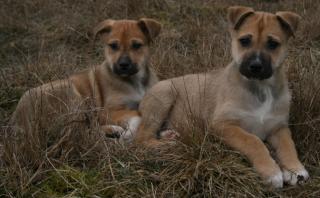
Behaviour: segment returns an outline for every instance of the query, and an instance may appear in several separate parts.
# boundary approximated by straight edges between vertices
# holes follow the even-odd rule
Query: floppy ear
[[[138,25],[146,37],[149,43],[153,41],[159,34],[161,30],[161,24],[155,20],[146,18],[142,18],[138,21]]]
[[[296,31],[298,27],[299,22],[301,18],[298,14],[292,12],[286,11],[281,11],[276,13],[277,18],[280,23],[281,27],[290,35],[288,36],[294,36],[294,34]]]
[[[231,6],[233,7],[229,7],[227,13],[228,11],[228,20],[230,25],[232,29],[236,30],[240,29],[239,28],[247,17],[254,13],[254,11],[253,9],[249,7],[239,6]]]
[[[94,28],[92,32],[92,37],[94,42],[100,35],[107,33],[106,34],[111,32],[112,26],[114,22],[114,20],[110,19],[106,20],[105,20],[101,22],[95,27]]]

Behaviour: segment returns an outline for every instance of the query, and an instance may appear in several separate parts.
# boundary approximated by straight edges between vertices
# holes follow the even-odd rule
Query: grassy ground
[[[293,94],[293,102],[291,110],[290,124],[300,157],[311,174],[311,180],[303,186],[289,187],[275,191],[264,186],[245,158],[238,153],[230,150],[216,140],[209,138],[200,141],[196,140],[186,145],[181,143],[174,148],[168,148],[160,152],[143,150],[132,146],[125,146],[99,136],[95,127],[73,131],[75,135],[68,135],[69,147],[57,145],[60,139],[65,137],[62,131],[50,144],[44,143],[45,151],[40,149],[36,159],[22,158],[22,162],[13,157],[12,161],[0,162],[0,197],[150,197],[320,197],[320,80],[320,5],[317,0],[257,1],[231,0],[218,1],[208,0],[195,1],[183,0],[150,0],[146,1],[134,0],[24,0],[2,0],[0,9],[0,124],[4,129],[20,97],[26,90],[52,80],[66,77],[74,72],[98,63],[102,62],[101,47],[97,46],[92,47],[86,33],[97,23],[106,18],[120,19],[124,18],[137,19],[141,17],[155,18],[164,24],[163,31],[153,47],[152,65],[162,79],[190,73],[207,71],[213,68],[226,65],[230,60],[229,38],[226,21],[226,8],[231,5],[243,5],[252,6],[256,9],[274,12],[280,10],[290,10],[299,13],[302,17],[301,25],[295,39],[291,43],[289,56],[286,62]],[[191,130],[198,131],[203,130],[191,125]],[[23,151],[5,151],[17,154]]]

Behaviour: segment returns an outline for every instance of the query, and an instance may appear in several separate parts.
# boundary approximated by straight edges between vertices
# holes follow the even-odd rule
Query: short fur
[[[209,132],[219,137],[228,145],[244,154],[253,165],[258,173],[269,183],[276,187],[282,187],[284,182],[292,184],[308,179],[308,173],[298,159],[288,124],[289,110],[291,96],[288,87],[288,83],[282,63],[286,55],[288,38],[292,35],[279,19],[286,21],[286,24],[296,24],[290,29],[295,31],[299,16],[290,12],[280,12],[280,14],[274,14],[262,12],[256,12],[251,8],[236,6],[228,9],[228,16],[232,41],[232,49],[233,61],[223,69],[203,74],[188,75],[159,82],[147,93],[141,103],[140,109],[142,116],[142,122],[136,138],[136,142],[151,147],[162,147],[167,141],[159,138],[158,132],[166,122],[170,127],[190,126],[193,117],[209,123]],[[250,54],[264,54],[270,60],[265,64],[269,67],[268,76],[272,70],[272,75],[266,79],[260,77],[252,78],[240,72],[240,65],[247,67],[250,63],[246,60],[251,60]],[[276,152],[277,163],[273,160],[263,141],[269,142]],[[269,39],[274,39],[281,44],[276,49],[269,49]],[[243,36],[247,37],[251,38],[249,46],[241,46],[240,40]],[[178,131],[183,136],[189,136],[183,131]],[[266,65],[259,63],[262,68]]]
[[[88,110],[88,104],[92,110],[98,110],[98,116],[101,129],[111,136],[119,136],[122,132],[125,140],[133,138],[127,133],[134,133],[140,121],[140,118],[137,110],[141,99],[144,95],[145,91],[158,81],[156,75],[149,66],[149,46],[154,38],[159,34],[161,27],[159,23],[151,19],[140,19],[139,21],[129,20],[106,20],[97,25],[93,31],[94,40],[99,37],[105,45],[105,55],[106,59],[102,64],[73,75],[66,79],[54,81],[28,91],[23,95],[17,106],[10,123],[15,129],[19,129],[27,133],[32,133],[36,126],[35,121],[42,117],[47,118],[46,120],[54,120],[53,116],[62,116],[67,113],[71,115],[73,113],[80,113]],[[121,56],[125,56],[134,64],[136,73],[132,75],[117,75],[114,71]],[[117,49],[110,48],[110,42],[117,42]],[[133,42],[139,42],[139,48],[132,49]],[[141,23],[146,27],[141,29]]]

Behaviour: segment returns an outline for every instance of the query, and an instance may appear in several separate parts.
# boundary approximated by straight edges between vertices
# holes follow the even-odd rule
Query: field
[[[0,197],[192,197],[320,197],[320,19],[320,3],[316,0],[198,0],[70,0],[2,0],[0,8],[0,124],[1,128],[0,139]],[[155,18],[163,24],[163,29],[152,48],[151,66],[155,69],[161,79],[165,79],[191,73],[203,72],[226,65],[231,60],[230,51],[230,38],[227,31],[226,8],[232,5],[242,5],[251,6],[255,9],[273,12],[284,10],[294,11],[301,15],[302,19],[298,32],[290,43],[288,58],[285,61],[293,97],[290,115],[290,125],[300,158],[309,171],[311,178],[306,184],[293,187],[287,186],[280,190],[274,190],[264,185],[244,156],[228,148],[214,138],[210,137],[166,148],[161,151],[148,151],[133,145],[123,145],[101,136],[94,125],[88,128],[67,127],[56,124],[51,131],[55,131],[55,136],[41,131],[29,140],[29,144],[23,146],[9,141],[4,132],[19,99],[24,92],[31,88],[53,80],[65,78],[73,73],[102,62],[103,58],[101,45],[92,43],[88,33],[97,23],[107,18],[120,19],[138,19],[142,17]],[[193,131],[202,131],[201,126],[189,126]]]

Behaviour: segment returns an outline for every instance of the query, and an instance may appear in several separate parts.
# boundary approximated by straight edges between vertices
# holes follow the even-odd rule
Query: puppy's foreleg
[[[271,184],[273,187],[280,188],[283,186],[283,180],[282,173],[279,167],[276,163],[272,158],[268,150],[262,141],[258,137],[247,132],[240,127],[234,124],[226,123],[214,124],[214,129],[217,135],[229,146],[245,155],[253,165],[257,172],[264,178],[266,182]]]
[[[113,138],[120,138],[120,135],[126,130],[122,127],[117,125],[103,125],[102,127],[101,125],[101,130],[105,133],[106,137]]]
[[[120,136],[120,140],[125,142],[129,142],[133,140],[135,136],[141,121],[141,117],[139,116],[135,116],[128,118],[127,122],[126,120],[127,126],[126,128]]]
[[[134,110],[122,109],[119,109],[115,110],[111,110],[110,113],[110,122],[115,124],[111,125],[105,125],[101,126],[101,128],[106,135],[107,137],[120,138],[121,141],[131,141],[133,138],[137,130],[140,123],[140,119],[141,119],[138,112]]]
[[[282,169],[284,181],[290,184],[290,185],[294,185],[299,182],[303,182],[309,178],[309,174],[299,160],[297,154],[294,143],[291,137],[291,132],[289,128],[285,127],[278,130],[273,133],[269,136],[267,140],[275,150],[276,152],[276,156]]]
[[[118,138],[123,142],[129,142],[133,140],[135,136],[138,129],[139,125],[141,121],[141,117],[139,116],[128,117],[126,116],[127,117],[123,120],[121,125],[107,125],[101,126],[102,131],[104,132],[107,137],[114,138]]]

